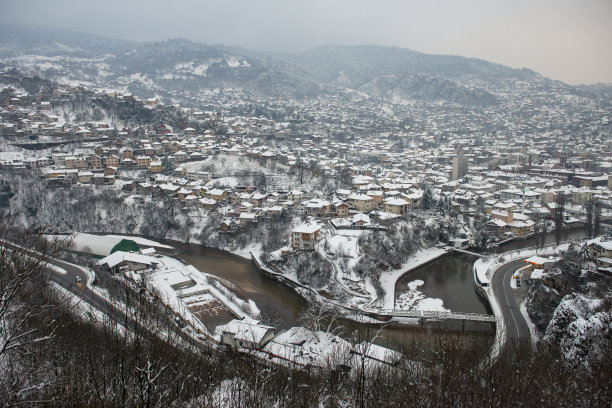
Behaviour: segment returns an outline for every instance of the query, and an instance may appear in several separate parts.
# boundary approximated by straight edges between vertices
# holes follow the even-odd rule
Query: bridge
[[[398,317],[417,318],[427,320],[457,320],[483,322],[495,322],[495,316],[493,315],[470,313],[450,312],[436,311],[414,310],[381,309],[380,309],[366,309],[362,311],[369,315],[380,319],[389,320],[394,317]]]
[[[483,254],[469,251],[462,249],[451,247],[447,247],[447,251],[450,252],[454,251],[457,252],[466,254],[471,255],[477,257],[483,257],[487,254]]]

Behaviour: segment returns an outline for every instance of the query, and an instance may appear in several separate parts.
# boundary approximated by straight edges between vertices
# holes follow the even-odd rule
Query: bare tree
[[[593,209],[594,217],[593,226],[593,230],[594,236],[598,236],[600,234],[601,230],[601,220],[602,208],[602,204],[600,200],[595,200],[594,202]]]
[[[339,322],[341,316],[337,307],[327,304],[321,305],[314,303],[310,303],[306,309],[301,314],[298,319],[301,325],[316,333],[320,331],[330,333],[334,335],[338,335],[342,333],[343,329]]]
[[[559,245],[561,241],[562,235],[564,217],[565,205],[565,198],[562,191],[560,191],[557,196],[556,205],[554,216],[555,232],[555,237],[557,245]]]
[[[20,348],[32,343],[48,340],[51,336],[43,333],[41,328],[31,327],[30,322],[43,316],[52,305],[45,303],[48,279],[47,271],[51,261],[58,256],[70,243],[66,240],[60,240],[48,241],[45,237],[46,229],[42,228],[37,231],[31,229],[23,231],[16,227],[12,216],[0,216],[0,357],[12,350]]]

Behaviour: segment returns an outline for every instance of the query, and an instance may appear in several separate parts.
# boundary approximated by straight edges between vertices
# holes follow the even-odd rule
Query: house
[[[240,228],[240,224],[238,219],[233,218],[225,218],[221,223],[218,229],[219,231],[224,232],[228,232],[236,230]]]
[[[187,155],[185,152],[181,151],[178,151],[171,156],[173,157],[175,162],[185,162],[187,157]]]
[[[133,150],[129,149],[127,149],[122,152],[122,160],[128,159],[132,159],[134,158],[134,154]]]
[[[161,184],[154,187],[154,188],[156,195],[171,196],[178,192],[180,190],[180,186],[176,185],[169,183],[171,184]]]
[[[492,232],[501,237],[505,235],[508,230],[508,224],[502,220],[494,217],[488,221],[486,225],[486,229],[491,232]]]
[[[149,170],[152,173],[161,173],[163,170],[163,166],[161,161],[153,161],[150,163]]]
[[[192,191],[185,188],[181,188],[176,192],[178,200],[181,201],[185,200],[189,195],[192,195]]]
[[[522,221],[518,220],[515,220],[509,224],[508,224],[510,232],[514,235],[518,236],[522,236],[527,234],[533,231],[533,228],[535,223],[531,220]]]
[[[510,232],[515,235],[520,236],[525,235],[533,231],[534,226],[535,222],[525,215],[520,213],[515,213],[517,214],[513,214],[513,220],[508,224]]]
[[[408,194],[403,194],[401,198],[408,202],[410,208],[415,208],[421,206],[422,202],[423,194],[423,190],[413,190]]]
[[[104,174],[102,173],[94,173],[93,176],[93,183],[96,185],[104,185],[105,183]]]
[[[350,195],[348,199],[350,205],[354,206],[357,211],[364,212],[368,212],[376,208],[377,204],[370,196],[363,194],[359,194],[355,193]]]
[[[202,198],[198,200],[198,204],[199,206],[208,210],[213,210],[217,203],[215,200],[207,198]]]
[[[298,249],[313,250],[316,244],[320,237],[321,226],[314,223],[307,223],[309,224],[304,224],[293,229],[290,237],[291,241],[291,245],[293,249]]]
[[[206,197],[214,200],[218,202],[224,200],[227,195],[227,191],[222,189],[211,189],[206,192]]]
[[[212,177],[210,172],[195,171],[191,172],[192,171],[185,173],[184,177],[191,181],[197,181],[201,182],[206,183],[210,181]]]
[[[87,159],[84,157],[82,157],[66,156],[65,159],[64,163],[67,168],[87,168]]]
[[[250,213],[244,212],[239,214],[239,220],[241,228],[245,228],[252,224],[253,223],[257,222],[257,215],[254,213]]]
[[[379,190],[370,190],[372,191],[367,191],[366,195],[367,195],[372,198],[374,202],[378,203],[382,202],[384,196],[384,192]]]
[[[261,325],[257,320],[246,319],[240,320],[235,319],[224,325],[217,327],[215,331],[220,338],[220,342],[232,348],[238,349],[242,348],[253,349],[260,349],[265,346],[268,342],[274,338],[275,333],[275,329],[270,326]]]
[[[78,182],[83,183],[92,183],[93,173],[88,171],[78,172]]]
[[[347,189],[340,189],[336,191],[336,194],[339,199],[344,200],[348,199],[351,193],[351,191]]]
[[[357,226],[369,226],[371,222],[369,216],[365,214],[361,213],[358,213],[353,216],[351,221],[352,225]]]
[[[267,198],[267,194],[258,193],[254,193],[250,198],[250,202],[255,206],[257,207],[261,207],[263,203],[263,201]]]
[[[187,172],[185,168],[183,167],[177,167],[176,169],[175,167],[174,173],[176,177],[183,177],[185,176]]]
[[[509,224],[513,222],[513,214],[511,211],[493,210],[492,210],[490,214],[491,218],[499,219],[507,224]]]
[[[598,268],[612,268],[612,239],[605,240],[594,242],[590,244],[588,249]]]
[[[384,211],[388,213],[394,214],[403,215],[407,214],[407,210],[410,204],[405,200],[401,198],[389,198],[384,201]]]
[[[301,202],[304,198],[304,193],[301,191],[297,190],[293,190],[288,193],[287,198],[290,201],[297,202]]]
[[[105,167],[115,167],[115,168],[119,167],[119,159],[118,157],[114,155],[110,155],[104,159],[105,165]]]
[[[348,204],[344,203],[339,203],[337,204],[336,205],[336,212],[338,217],[347,217],[349,214],[349,208]]]
[[[156,258],[149,256],[129,252],[117,251],[98,261],[98,265],[107,267],[111,272],[134,271],[142,270],[153,267],[154,268],[159,262]]]
[[[136,159],[136,164],[138,168],[143,168],[145,169],[150,167],[151,163],[151,158],[147,156],[137,156]]]
[[[533,269],[541,269],[548,270],[554,265],[555,261],[554,257],[546,258],[539,256],[532,256],[522,261],[531,265]]]
[[[237,216],[242,213],[246,212],[250,212],[254,207],[250,202],[244,202],[239,204],[234,207],[234,212]]]

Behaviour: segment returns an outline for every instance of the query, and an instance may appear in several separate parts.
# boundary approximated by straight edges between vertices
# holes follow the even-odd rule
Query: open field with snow
[[[96,255],[104,256],[108,255],[114,246],[124,239],[133,241],[142,247],[150,247],[168,249],[172,249],[172,247],[167,245],[162,244],[155,241],[139,237],[116,235],[97,235],[82,233],[74,233],[71,245],[71,249],[76,251],[90,253]],[[59,235],[57,236],[50,236],[52,237],[65,238],[66,236]]]

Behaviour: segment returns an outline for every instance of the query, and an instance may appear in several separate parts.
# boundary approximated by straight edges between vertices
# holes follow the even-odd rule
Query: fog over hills
[[[138,43],[63,30],[9,25],[2,25],[0,29],[0,36],[3,40],[0,49],[0,61],[4,66],[31,70],[49,79],[120,89],[143,96],[158,96],[180,101],[180,96],[239,89],[259,97],[312,97],[324,92],[334,92],[347,88],[393,103],[428,102],[444,101],[467,106],[488,106],[497,104],[496,90],[513,81],[530,81],[543,84],[550,82],[535,72],[525,69],[515,69],[477,59],[445,55],[430,55],[396,47],[370,45],[364,46],[323,46],[298,54],[258,52],[236,47],[198,43],[183,39],[172,39],[161,42]]]

